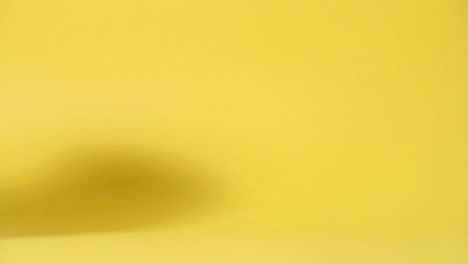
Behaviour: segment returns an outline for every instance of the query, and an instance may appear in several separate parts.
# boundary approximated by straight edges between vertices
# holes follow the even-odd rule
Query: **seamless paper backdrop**
[[[60,153],[75,146],[109,144],[144,146],[157,151],[175,153],[177,166],[200,169],[199,178],[217,195],[199,211],[147,230],[148,236],[139,243],[149,243],[161,234],[210,233],[257,235],[261,234],[292,235],[350,240],[374,238],[423,241],[452,238],[461,241],[468,239],[468,130],[466,2],[459,0],[326,1],[304,0],[120,0],[116,1],[94,0],[2,0],[0,7],[0,190],[16,187],[27,192],[47,178],[47,169],[61,161]],[[102,264],[96,252],[75,260]],[[13,258],[21,252],[21,240],[10,244]],[[91,238],[87,242],[104,247],[107,242]],[[77,243],[68,238],[69,248],[75,248]],[[119,248],[122,244],[110,242],[109,247]],[[457,258],[467,258],[457,251]],[[462,242],[457,247],[467,249]]]

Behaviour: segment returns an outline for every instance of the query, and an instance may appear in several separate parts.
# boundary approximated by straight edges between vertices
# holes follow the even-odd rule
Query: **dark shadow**
[[[116,231],[149,226],[182,219],[198,206],[213,199],[206,184],[202,184],[201,178],[196,176],[193,169],[183,168],[167,155],[146,155],[154,152],[120,147],[94,147],[93,148],[70,151],[57,160],[60,166],[48,169],[48,175],[40,182],[20,191],[4,195],[0,205],[0,237],[27,236],[61,235]]]

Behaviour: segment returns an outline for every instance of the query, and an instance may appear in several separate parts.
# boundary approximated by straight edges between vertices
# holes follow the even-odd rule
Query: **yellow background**
[[[150,247],[160,232],[181,236],[192,231],[202,236],[206,233],[241,234],[248,236],[302,234],[310,238],[365,239],[371,238],[427,240],[468,238],[468,122],[466,2],[459,0],[326,1],[304,0],[79,0],[1,0],[0,8],[0,185],[26,186],[32,182],[43,164],[53,163],[53,156],[68,145],[98,142],[116,142],[168,150],[207,170],[206,181],[225,193],[225,203],[180,224],[148,230],[153,236],[138,239],[144,249]],[[154,263],[156,257],[145,250],[110,252],[124,244],[108,238],[91,237],[82,245],[97,245],[110,255],[136,254],[148,260],[134,263]],[[32,240],[10,242],[12,256],[32,254],[41,264],[41,252],[34,252]],[[61,255],[81,244],[65,237],[61,248],[43,246],[42,252]],[[91,251],[75,263],[106,263],[100,253]],[[430,249],[422,255],[437,254],[438,250]],[[468,259],[468,253],[458,257]]]

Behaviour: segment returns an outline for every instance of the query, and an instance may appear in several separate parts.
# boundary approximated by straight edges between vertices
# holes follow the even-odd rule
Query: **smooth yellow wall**
[[[379,235],[395,237],[468,236],[468,211],[467,108],[468,104],[466,6],[462,0],[323,1],[307,0],[121,0],[115,1],[93,0],[3,0],[0,4],[0,185],[26,186],[36,178],[44,164],[50,164],[62,148],[81,143],[116,142],[168,150],[193,162],[207,171],[206,181],[217,182],[211,187],[224,189],[226,202],[222,208],[208,209],[205,219],[184,222],[184,228],[219,232],[303,234],[358,238]]]

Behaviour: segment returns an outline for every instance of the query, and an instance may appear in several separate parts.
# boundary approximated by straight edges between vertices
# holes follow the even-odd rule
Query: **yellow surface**
[[[409,239],[415,244],[442,239],[453,246],[428,246],[418,253],[425,263],[466,263],[468,256],[468,235],[468,121],[466,4],[461,0],[324,1],[306,0],[115,0],[1,0],[0,6],[0,182],[5,196],[12,187],[23,191],[25,197],[50,175],[46,171],[78,147],[98,148],[108,144],[138,149],[146,155],[174,155],[173,163],[180,168],[200,171],[195,177],[214,193],[198,213],[184,215],[136,235],[120,234],[85,237],[41,238],[5,240],[7,255],[15,263],[93,263],[155,263],[160,256],[151,247],[164,248],[166,262],[208,261],[221,252],[218,246],[246,252],[247,247],[226,242],[209,244],[201,251],[188,250],[196,241],[179,245],[188,255],[171,257],[169,253],[178,254],[177,243],[163,243],[160,236],[177,239],[193,232],[202,237],[215,233],[243,235],[246,239],[267,235],[286,237],[301,234],[309,239],[242,254],[237,263],[256,263],[256,257],[265,262],[280,249],[314,247],[323,239],[344,239],[351,245],[370,238],[397,240]],[[337,246],[329,246],[361,263],[414,263],[409,254],[401,256],[382,245],[374,259]],[[298,250],[293,252],[295,263],[349,263],[346,259],[321,257],[316,251]],[[23,226],[34,226],[35,214],[30,214]],[[130,247],[135,235],[142,248]]]

